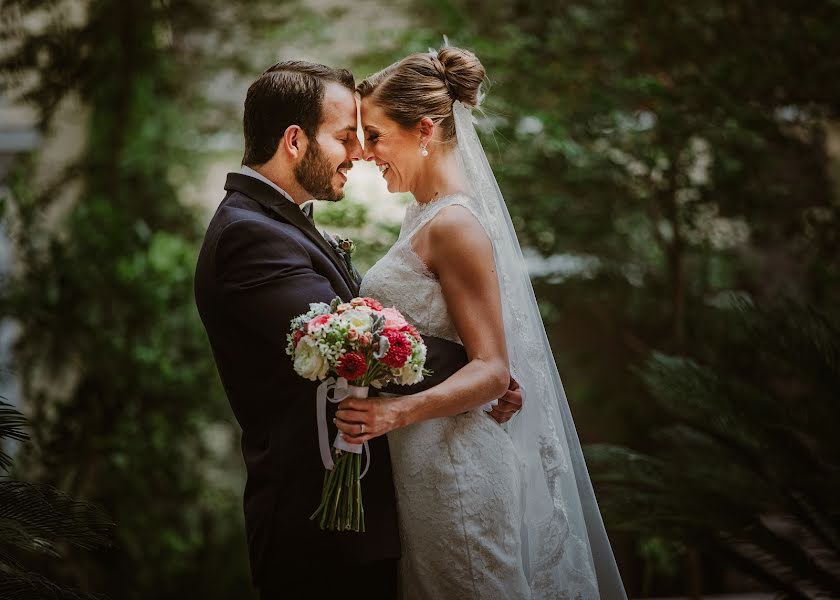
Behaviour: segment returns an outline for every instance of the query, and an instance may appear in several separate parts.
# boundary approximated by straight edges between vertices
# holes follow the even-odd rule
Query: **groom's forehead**
[[[339,84],[331,83],[326,87],[322,105],[323,111],[322,122],[326,123],[330,123],[337,129],[351,128],[355,131],[358,121],[358,113],[356,101],[354,93],[349,89]]]

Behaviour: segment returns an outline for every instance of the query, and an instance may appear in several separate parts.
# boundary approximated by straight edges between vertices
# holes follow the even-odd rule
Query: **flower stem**
[[[352,511],[354,507],[354,502],[353,493],[354,489],[353,482],[353,478],[355,470],[354,465],[358,455],[354,453],[350,458],[350,463],[345,475],[344,486],[346,490],[346,504],[344,514],[344,525],[343,529],[348,530],[352,527]]]
[[[330,481],[330,477],[331,471],[325,469],[324,477],[324,481],[322,485],[322,492],[321,499],[320,503],[318,507],[310,517],[310,520],[314,520],[325,505],[327,501],[328,495],[328,490]]]
[[[361,484],[360,480],[361,456],[359,456],[357,461],[355,461],[354,478],[355,504],[354,525],[353,529],[358,532],[360,530],[361,518]]]
[[[342,495],[342,487],[339,483],[334,499],[332,503],[332,507],[328,521],[327,529],[331,530],[335,530],[337,513]],[[336,472],[335,476],[339,482],[344,475],[344,471],[346,466],[346,455],[342,454],[337,460],[335,468]],[[340,518],[340,513],[337,514]]]
[[[314,520],[320,514],[321,518],[318,526],[323,530],[326,525],[326,520],[329,510],[330,500],[332,499],[338,479],[337,476],[338,462],[342,452],[335,448],[333,451],[334,469],[325,471],[325,480],[322,492],[322,498],[321,503],[314,513],[310,516],[310,520]]]

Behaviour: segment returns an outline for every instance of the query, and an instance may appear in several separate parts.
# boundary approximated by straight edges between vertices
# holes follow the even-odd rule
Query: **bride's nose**
[[[365,161],[371,161],[375,159],[374,153],[370,145],[366,142],[363,149],[363,157]]]

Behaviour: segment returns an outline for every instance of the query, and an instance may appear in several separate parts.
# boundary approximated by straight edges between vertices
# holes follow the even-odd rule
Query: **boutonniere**
[[[352,263],[351,257],[357,248],[354,242],[351,238],[343,238],[336,234],[324,232],[324,237],[337,254],[343,259],[350,273],[356,273]]]
[[[349,238],[341,238],[336,235],[338,245],[340,249],[344,251],[348,256],[352,256],[355,251],[356,246],[353,240]]]

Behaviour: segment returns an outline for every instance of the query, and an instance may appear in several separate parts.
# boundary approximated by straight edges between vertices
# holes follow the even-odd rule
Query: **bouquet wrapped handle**
[[[367,389],[349,385],[347,379],[340,377],[336,378],[331,377],[326,379],[318,386],[316,396],[316,415],[318,428],[319,448],[324,467],[328,470],[333,470],[335,466],[329,446],[327,417],[326,412],[327,401],[336,405],[349,397],[362,398],[367,398]],[[360,478],[364,477],[370,467],[370,453],[368,443],[361,445],[347,443],[338,435],[333,446],[347,452],[359,454],[366,453],[366,464]]]

